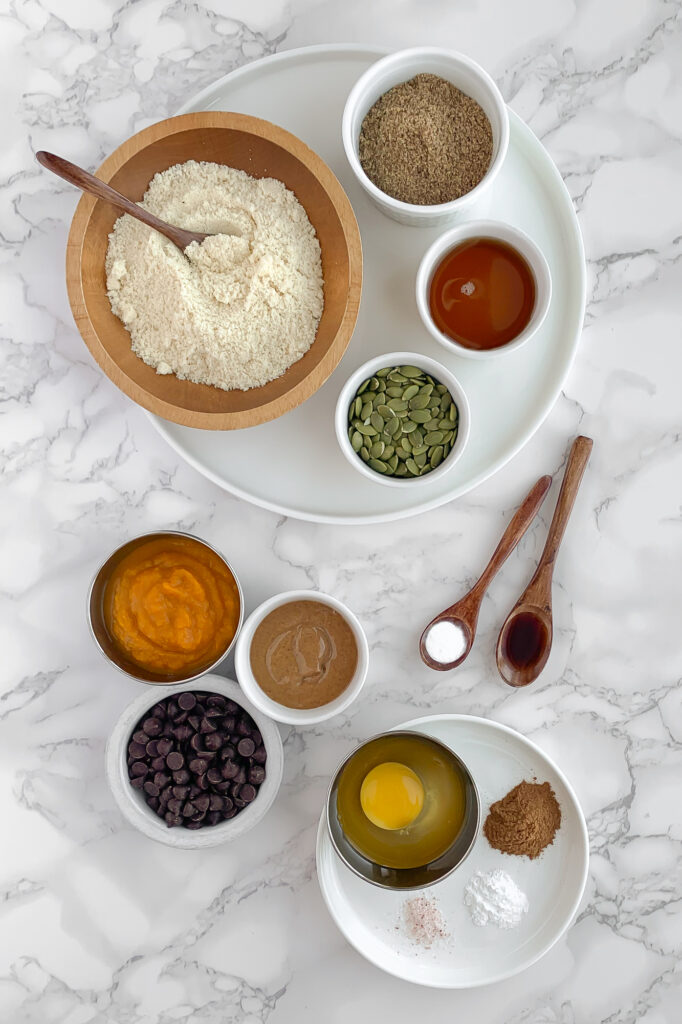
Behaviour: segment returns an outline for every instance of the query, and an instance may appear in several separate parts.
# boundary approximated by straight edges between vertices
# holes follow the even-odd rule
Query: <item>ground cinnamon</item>
[[[561,822],[561,811],[550,783],[531,783],[523,780],[502,799],[492,804],[483,829],[485,835],[491,846],[502,852],[535,859],[552,842]]]

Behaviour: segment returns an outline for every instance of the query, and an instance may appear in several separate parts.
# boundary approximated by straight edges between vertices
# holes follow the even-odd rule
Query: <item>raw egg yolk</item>
[[[386,762],[376,766],[368,772],[361,785],[360,798],[362,809],[369,820],[380,829],[394,830],[404,828],[414,821],[421,812],[424,801],[424,788],[418,775],[408,767],[398,762]]]

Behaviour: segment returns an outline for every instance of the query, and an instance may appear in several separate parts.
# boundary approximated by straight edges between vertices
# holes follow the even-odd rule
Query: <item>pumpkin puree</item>
[[[104,618],[111,637],[129,659],[146,670],[161,674],[184,674],[207,667],[225,652],[237,630],[240,614],[240,598],[235,578],[217,554],[197,541],[183,537],[167,537],[150,541],[129,553],[114,569],[104,594]]]

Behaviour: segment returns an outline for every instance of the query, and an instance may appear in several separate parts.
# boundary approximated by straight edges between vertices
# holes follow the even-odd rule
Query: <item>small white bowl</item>
[[[258,711],[245,696],[235,681],[214,675],[206,675],[197,680],[164,687],[162,692],[147,690],[126,707],[114,726],[107,743],[105,759],[107,779],[117,805],[129,823],[149,838],[178,849],[201,849],[211,847],[240,838],[259,823],[272,805],[280,786],[283,772],[283,751],[281,738],[276,725]],[[254,720],[262,735],[267,754],[265,779],[259,789],[255,799],[232,818],[219,824],[192,831],[179,827],[169,828],[146,804],[140,792],[130,785],[127,764],[127,747],[131,736],[140,718],[160,701],[187,690],[221,694],[239,704]]]
[[[450,471],[461,456],[467,443],[470,432],[470,408],[465,392],[455,375],[441,363],[426,356],[413,352],[389,352],[366,362],[353,373],[342,389],[337,402],[335,413],[335,428],[337,439],[343,453],[354,468],[372,481],[391,487],[417,487],[432,483]],[[423,476],[402,478],[385,476],[372,470],[352,448],[348,435],[348,412],[351,400],[362,382],[384,366],[415,365],[447,387],[458,409],[459,416],[458,431],[453,448],[438,467]]]
[[[316,724],[327,720],[345,710],[356,698],[364,685],[369,663],[369,648],[364,631],[359,621],[346,605],[332,596],[312,590],[296,590],[282,593],[270,598],[257,607],[244,624],[235,649],[235,671],[243,692],[260,711],[277,721],[298,726]],[[271,699],[259,686],[251,669],[250,656],[250,647],[256,628],[273,609],[294,601],[316,601],[331,607],[340,613],[352,629],[357,644],[358,658],[355,674],[346,689],[334,700],[318,708],[302,709],[289,708]]]
[[[457,225],[437,238],[424,255],[419,266],[416,278],[416,298],[419,314],[426,328],[434,338],[450,352],[474,359],[489,359],[518,349],[532,337],[544,321],[550,306],[552,287],[550,270],[544,255],[531,238],[519,229],[509,224],[494,220],[476,220]],[[536,290],[535,301],[531,317],[525,329],[511,341],[497,348],[482,350],[471,349],[462,345],[441,331],[432,318],[430,310],[429,295],[432,278],[438,266],[446,254],[467,240],[474,238],[492,238],[508,244],[522,255],[528,264],[533,275]]]
[[[473,206],[492,185],[505,159],[509,140],[509,121],[507,108],[496,84],[483,68],[471,59],[454,51],[432,47],[419,47],[394,53],[373,64],[358,80],[348,96],[342,119],[342,139],[347,158],[358,181],[370,198],[383,213],[406,225],[432,227],[447,223]],[[391,88],[421,73],[430,73],[444,78],[479,103],[490,121],[493,138],[493,150],[490,166],[481,180],[469,193],[449,202],[432,205],[411,204],[392,198],[376,186],[365,173],[360,163],[358,152],[358,141],[363,120],[374,103]]]

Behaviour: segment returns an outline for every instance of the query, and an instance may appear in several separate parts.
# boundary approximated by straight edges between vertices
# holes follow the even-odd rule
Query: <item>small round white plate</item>
[[[363,294],[356,330],[344,358],[328,382],[306,403],[275,421],[245,430],[218,433],[183,427],[150,415],[158,430],[189,463],[226,490],[275,512],[309,520],[345,524],[395,520],[434,508],[472,489],[506,463],[534,434],[554,404],[573,359],[581,331],[585,301],[584,249],[571,199],[552,160],[532,132],[512,113],[509,151],[488,203],[473,207],[469,220],[483,216],[505,220],[523,229],[544,250],[553,278],[552,306],[542,327],[524,348],[488,361],[473,360],[445,352],[422,325],[416,307],[415,280],[420,259],[441,230],[407,227],[389,220],[370,203],[348,167],[341,141],[341,117],[346,98],[358,77],[385,52],[365,47],[327,45],[282,52],[239,68],[187,102],[180,111],[229,110],[259,116],[290,130],[308,144],[330,165],[349,195],[360,225],[364,254]],[[393,350],[420,351],[447,364],[467,391],[471,409],[471,435],[465,452],[450,474],[416,490],[382,487],[354,471],[338,448],[333,426],[337,396],[349,374],[368,358]]]
[[[585,887],[589,859],[588,836],[584,818],[573,789],[556,765],[534,744],[510,728],[482,718],[460,715],[443,715],[416,719],[397,727],[417,730],[445,742],[462,757],[474,776],[480,792],[483,822],[491,805],[522,780],[549,782],[561,807],[562,823],[553,843],[536,860],[503,854],[491,848],[481,832],[468,859],[449,877],[420,893],[399,894],[374,887],[351,872],[334,852],[322,817],[318,831],[317,865],[320,888],[331,915],[348,942],[367,959],[390,974],[415,983],[440,988],[471,988],[496,982],[521,972],[545,954],[567,929],[577,909]],[[474,925],[463,902],[464,888],[475,871],[489,872],[497,867],[506,871],[529,898],[529,910],[516,929]],[[419,894],[436,899],[449,935],[426,949],[407,938],[401,926],[401,911],[406,900]]]

